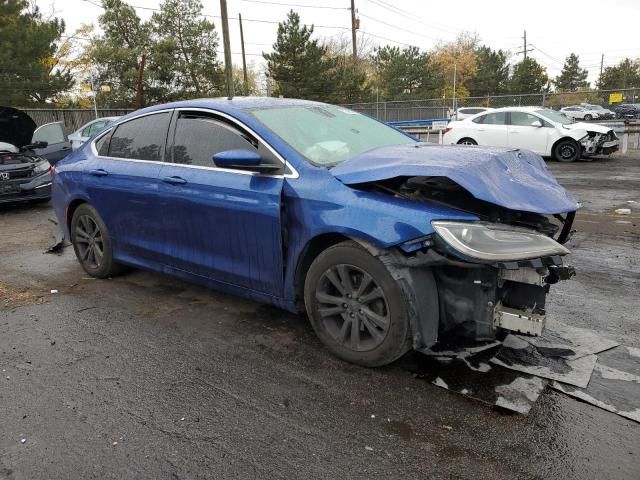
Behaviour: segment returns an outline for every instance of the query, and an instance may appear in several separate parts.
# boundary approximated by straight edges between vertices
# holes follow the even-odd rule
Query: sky
[[[550,77],[558,75],[566,57],[572,52],[579,55],[581,65],[589,70],[588,80],[594,83],[599,75],[601,57],[604,53],[604,67],[614,65],[627,56],[634,58],[640,57],[640,38],[635,27],[640,19],[640,0],[510,0],[457,0],[453,2],[420,0],[355,0],[357,15],[360,19],[359,41],[363,41],[371,46],[388,44],[402,47],[412,45],[428,51],[439,43],[453,40],[462,30],[478,33],[482,43],[494,49],[509,50],[512,64],[523,57],[516,52],[523,50],[523,34],[526,29],[529,54],[545,67]],[[290,9],[298,11],[304,24],[314,24],[316,38],[340,37],[350,41],[351,16],[349,9],[351,0],[227,0],[233,64],[241,65],[238,13],[242,15],[247,62],[261,71],[264,61],[260,53],[270,51],[277,34],[277,22],[282,21]],[[54,13],[65,20],[68,34],[84,23],[98,24],[98,17],[102,11],[99,0],[35,0],[45,14]],[[135,7],[139,16],[147,19],[160,4],[162,0],[126,0]],[[219,31],[221,46],[220,0],[202,0],[205,15],[209,15]]]

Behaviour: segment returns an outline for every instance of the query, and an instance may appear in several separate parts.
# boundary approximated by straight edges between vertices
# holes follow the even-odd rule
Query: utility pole
[[[225,67],[228,99],[232,99],[234,95],[234,91],[232,67],[229,33],[228,21],[227,4],[226,0],[220,0],[222,26],[223,32],[223,44],[225,63]]]
[[[245,50],[245,46],[243,32],[242,18],[240,13],[238,13],[240,31],[241,47],[242,58],[243,72],[243,95],[248,95],[248,79],[246,63]]]
[[[603,71],[604,55],[603,53],[601,56],[600,73],[600,80],[602,77]]]
[[[143,53],[141,59],[138,75],[136,89],[136,95],[135,108],[138,109],[142,107],[143,101],[143,80],[144,70],[146,62],[146,54]]]
[[[524,49],[515,53],[516,55],[519,54],[523,53],[524,55],[524,60],[528,59],[527,58],[527,53],[533,51],[533,49],[531,48],[527,48],[527,34],[525,29],[524,31],[524,36],[522,37],[524,41]]]
[[[352,42],[353,60],[356,61],[357,59],[357,46],[356,29],[358,28],[355,10],[355,0],[351,0],[351,18]]]
[[[453,83],[453,103],[452,101],[453,106],[454,114],[456,110],[456,90],[457,70],[457,65],[458,64],[454,63]]]

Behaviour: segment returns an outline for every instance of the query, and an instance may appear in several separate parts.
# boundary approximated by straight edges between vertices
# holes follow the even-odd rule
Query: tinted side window
[[[511,112],[511,125],[518,126],[533,126],[533,122],[538,122],[542,124],[542,122],[538,117],[528,113],[524,112]]]
[[[498,125],[506,125],[506,112],[498,112],[496,113],[492,113],[476,118],[474,122],[483,124]]]
[[[217,153],[227,150],[237,149],[252,150],[257,150],[257,146],[254,140],[241,132],[223,122],[207,116],[183,115],[177,120],[175,131],[171,160],[174,163],[213,167],[212,157]]]
[[[157,161],[162,160],[164,147],[170,118],[170,113],[166,112],[146,116],[128,121],[118,126],[111,138],[109,149],[109,156],[120,158]]]
[[[109,146],[112,131],[103,136],[95,142],[95,147],[97,151],[99,156],[108,156]]]

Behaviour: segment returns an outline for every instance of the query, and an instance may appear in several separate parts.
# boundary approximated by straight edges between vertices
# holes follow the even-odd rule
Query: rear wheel
[[[319,338],[332,353],[343,359],[363,366],[374,367],[389,364],[405,354],[411,347],[411,339],[407,308],[407,301],[400,286],[392,277],[383,264],[355,242],[349,241],[331,247],[320,254],[310,267],[305,280],[305,305],[312,325]]]
[[[584,117],[585,122],[586,121],[589,121],[593,119],[592,115],[588,114],[587,113]]]
[[[554,158],[558,161],[565,162],[572,162],[580,158],[581,152],[581,148],[574,140],[570,139],[565,139],[560,141],[556,144],[554,148],[553,153]]]
[[[90,275],[97,278],[107,278],[120,272],[122,267],[114,261],[111,239],[107,228],[100,216],[94,208],[88,204],[82,204],[75,211],[72,218],[70,230],[71,238],[75,253],[83,269]]]
[[[470,138],[466,137],[458,141],[457,145],[477,145],[477,142]]]

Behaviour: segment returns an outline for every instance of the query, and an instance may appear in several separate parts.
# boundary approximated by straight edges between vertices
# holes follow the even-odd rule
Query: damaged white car
[[[563,162],[571,162],[581,158],[597,155],[610,155],[619,149],[619,140],[612,128],[592,123],[579,123],[553,110],[540,107],[508,107],[494,110],[488,113],[482,113],[461,121],[449,124],[444,134],[443,143],[448,144],[479,145],[517,148],[530,150],[542,156],[550,157]]]

